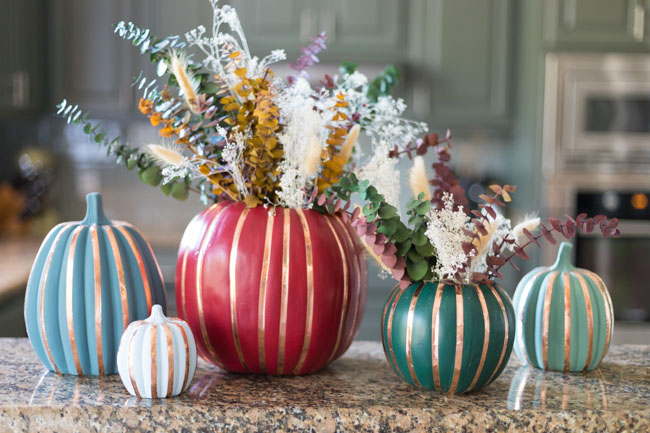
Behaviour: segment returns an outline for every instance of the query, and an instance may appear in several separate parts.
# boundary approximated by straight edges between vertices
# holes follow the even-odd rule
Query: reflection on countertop
[[[622,430],[643,431],[650,429],[650,346],[613,346],[600,369],[584,374],[547,373],[523,367],[514,356],[502,375],[486,389],[468,395],[452,396],[417,389],[400,380],[389,368],[379,342],[355,342],[344,356],[322,372],[309,376],[284,378],[227,373],[200,360],[196,376],[188,392],[177,398],[162,400],[138,400],[127,393],[117,376],[100,378],[92,377],[59,376],[45,371],[25,339],[0,339],[0,418],[0,425],[13,429],[35,429],[41,431],[76,430],[87,431],[100,424],[112,431],[143,430],[172,430],[208,428],[265,431],[293,431],[309,429],[333,431],[349,428],[363,431],[433,429],[448,431],[483,429],[487,430],[546,431],[569,429],[584,431]]]

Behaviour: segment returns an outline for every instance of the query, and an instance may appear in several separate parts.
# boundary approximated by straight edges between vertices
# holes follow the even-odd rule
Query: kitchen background
[[[328,34],[328,48],[310,75],[334,74],[342,61],[355,60],[366,75],[372,76],[390,62],[403,72],[397,92],[409,104],[409,116],[428,122],[432,130],[442,133],[449,127],[455,137],[452,162],[473,198],[492,181],[519,185],[509,216],[515,220],[530,211],[539,211],[542,216],[586,211],[620,217],[624,237],[616,240],[577,239],[576,263],[600,273],[611,290],[617,320],[614,343],[650,343],[650,214],[648,210],[650,174],[650,0],[232,0],[239,13],[253,54],[262,56],[276,48],[285,48],[290,60],[297,57],[301,43],[323,30]],[[137,111],[138,92],[130,85],[141,69],[153,75],[153,68],[130,45],[112,34],[112,24],[129,19],[159,35],[180,34],[201,24],[209,27],[212,12],[206,0],[0,0],[0,305],[0,336],[25,336],[22,314],[25,282],[42,236],[57,222],[82,218],[86,192],[102,192],[107,215],[136,224],[152,244],[162,267],[171,301],[173,294],[176,249],[185,226],[202,207],[193,196],[183,205],[138,181],[137,175],[118,166],[81,132],[53,116],[54,106],[64,97],[92,113],[107,130],[134,144],[156,143],[156,135]],[[358,338],[378,340],[380,311],[393,283],[371,274],[367,310]],[[521,267],[523,272],[553,259],[554,248],[547,248]],[[502,284],[511,295],[521,274],[511,272]]]

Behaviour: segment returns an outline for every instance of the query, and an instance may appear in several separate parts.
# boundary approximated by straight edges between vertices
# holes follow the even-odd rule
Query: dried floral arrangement
[[[515,257],[527,258],[524,248],[534,243],[539,246],[541,237],[555,244],[555,233],[570,239],[578,229],[588,233],[597,228],[606,236],[618,236],[617,220],[581,215],[561,221],[550,218],[546,226],[533,216],[514,226],[497,210],[509,202],[514,186],[491,186],[493,194],[482,196],[485,203],[470,212],[464,190],[448,164],[450,160],[451,135],[427,134],[428,125],[401,117],[406,108],[404,102],[389,95],[400,74],[391,65],[371,81],[351,63],[345,63],[337,76],[326,76],[315,86],[310,84],[307,68],[319,60],[317,56],[326,46],[326,34],[316,35],[291,67],[296,72],[286,80],[275,76],[270,66],[286,58],[284,50],[275,50],[261,59],[251,55],[238,15],[232,7],[210,0],[214,12],[212,29],[197,27],[184,35],[159,38],[131,23],[118,22],[114,32],[134,45],[157,66],[158,79],[137,78],[134,84],[142,93],[138,108],[158,130],[161,142],[138,147],[107,136],[78,106],[62,101],[56,113],[75,124],[129,169],[137,169],[141,180],[182,201],[194,190],[205,204],[224,200],[241,201],[250,207],[264,205],[273,213],[275,207],[310,208],[325,213],[338,214],[355,227],[370,255],[404,287],[416,281],[435,280],[462,283],[480,283],[501,277],[500,269]],[[406,208],[406,225],[399,215],[400,174],[396,167],[399,159],[406,156],[414,162],[408,180],[414,196]],[[434,151],[433,177],[428,180],[423,155]],[[366,154],[356,145],[359,134],[366,134],[372,146]],[[186,54],[192,48],[204,56],[199,62]],[[352,206],[354,194],[365,205]]]

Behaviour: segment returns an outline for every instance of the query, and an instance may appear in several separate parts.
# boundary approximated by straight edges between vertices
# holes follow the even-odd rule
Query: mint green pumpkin
[[[523,363],[540,369],[569,372],[589,371],[596,368],[605,356],[612,338],[614,318],[612,302],[606,287],[601,278],[591,271],[574,267],[570,262],[571,243],[562,242],[555,264],[550,267],[536,268],[525,276],[518,285],[514,297],[517,326],[515,352]]]
[[[510,356],[515,334],[514,312],[509,296],[498,285],[447,285],[440,283],[413,284],[404,290],[395,288],[387,300],[382,317],[382,337],[385,353],[390,365],[400,377],[415,386],[455,394],[478,390],[493,382],[502,372]]]

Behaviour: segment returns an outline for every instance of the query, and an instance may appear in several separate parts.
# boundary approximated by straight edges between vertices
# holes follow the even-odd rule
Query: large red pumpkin
[[[195,336],[199,353],[206,359],[230,371],[284,375],[313,373],[321,369],[345,352],[356,335],[364,312],[367,292],[367,269],[362,247],[352,228],[340,218],[309,210],[257,207],[249,209],[242,203],[220,202],[199,213],[188,225],[180,245],[176,276],[176,297],[179,316],[188,322]]]

